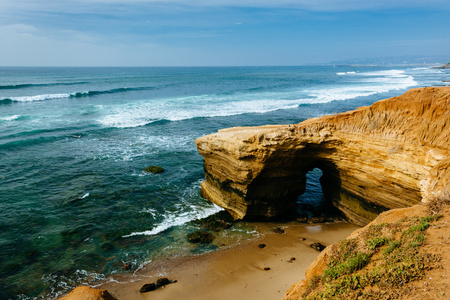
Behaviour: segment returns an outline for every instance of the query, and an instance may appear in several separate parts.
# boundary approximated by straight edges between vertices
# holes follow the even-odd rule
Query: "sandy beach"
[[[305,278],[304,272],[320,253],[309,245],[318,242],[326,246],[345,238],[360,227],[344,222],[325,224],[302,224],[295,222],[287,224],[261,223],[257,225],[262,234],[257,238],[230,248],[192,257],[164,259],[153,262],[134,274],[115,275],[108,278],[108,282],[96,286],[96,288],[106,289],[119,300],[136,299],[195,299],[199,300],[206,299],[243,299],[281,299],[291,285]],[[162,277],[166,277],[177,282],[147,293],[140,293],[139,289],[145,284],[153,282]],[[277,226],[286,230],[284,234],[274,233],[273,229]],[[264,249],[258,246],[265,243]]]

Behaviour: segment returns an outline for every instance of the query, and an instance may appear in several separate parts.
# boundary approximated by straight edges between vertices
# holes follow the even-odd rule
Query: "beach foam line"
[[[176,212],[168,214],[165,216],[163,221],[158,225],[152,229],[140,232],[134,232],[127,235],[121,236],[124,238],[135,236],[144,235],[150,236],[151,235],[155,235],[176,226],[180,226],[190,222],[198,219],[202,219],[214,214],[223,210],[224,209],[214,204],[212,207],[204,209],[200,209],[197,207],[191,206],[195,211],[181,212]]]

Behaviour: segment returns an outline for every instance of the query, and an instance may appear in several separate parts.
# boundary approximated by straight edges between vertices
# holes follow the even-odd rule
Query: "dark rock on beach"
[[[151,283],[149,284],[145,284],[141,287],[139,291],[141,292],[139,293],[143,293],[156,290],[157,288],[157,287],[156,283]]]
[[[320,252],[326,248],[325,246],[320,243],[312,243],[314,244],[310,244],[310,247]]]
[[[159,166],[153,166],[153,165],[148,167],[144,170],[147,172],[156,174],[161,173],[165,171],[165,169]]]
[[[261,249],[266,247],[266,244],[259,244],[258,247],[261,248]]]
[[[281,228],[275,228],[273,231],[274,233],[283,234],[285,233],[285,230]]]
[[[308,219],[308,215],[306,214],[301,214],[303,215],[299,215],[296,219],[297,222],[302,223],[307,223]]]
[[[178,280],[170,280],[167,278],[159,278],[156,282],[143,285],[140,290],[140,293],[145,293],[151,291],[153,291],[161,287],[163,287],[169,284],[178,282],[176,281]]]
[[[156,285],[160,287],[167,285],[171,283],[169,279],[167,278],[161,278],[157,280]]]
[[[313,218],[309,218],[307,221],[307,223],[311,224],[320,223],[324,223],[326,221],[324,217],[311,217]]]

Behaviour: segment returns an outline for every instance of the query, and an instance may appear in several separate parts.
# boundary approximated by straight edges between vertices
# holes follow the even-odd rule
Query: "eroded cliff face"
[[[217,133],[202,137],[196,140],[199,152],[204,158],[205,180],[202,184],[202,192],[209,200],[226,209],[237,219],[276,219],[295,212],[296,200],[305,190],[306,172],[319,167],[323,172],[321,183],[325,197],[354,223],[365,226],[381,212],[393,208],[407,207],[443,194],[449,194],[450,172],[446,170],[450,164],[449,144],[450,138],[450,87],[413,89],[400,96],[380,101],[368,107],[362,107],[350,112],[307,120],[299,124],[252,127],[240,127],[221,130]]]

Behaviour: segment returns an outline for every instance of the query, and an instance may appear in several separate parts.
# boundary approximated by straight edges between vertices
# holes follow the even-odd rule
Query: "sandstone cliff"
[[[70,292],[67,296],[60,298],[60,300],[116,300],[109,292],[104,289],[95,289],[88,286],[79,286]]]
[[[450,164],[450,87],[413,89],[400,96],[380,101],[368,107],[362,107],[350,112],[307,120],[299,124],[225,129],[196,140],[199,152],[204,158],[205,180],[202,184],[202,192],[211,201],[225,208],[237,219],[275,219],[295,212],[296,198],[304,192],[307,172],[318,167],[324,172],[320,182],[326,199],[344,213],[348,219],[359,225],[366,225],[381,212],[389,209],[406,207],[444,195],[449,195],[450,171],[447,171]]]

